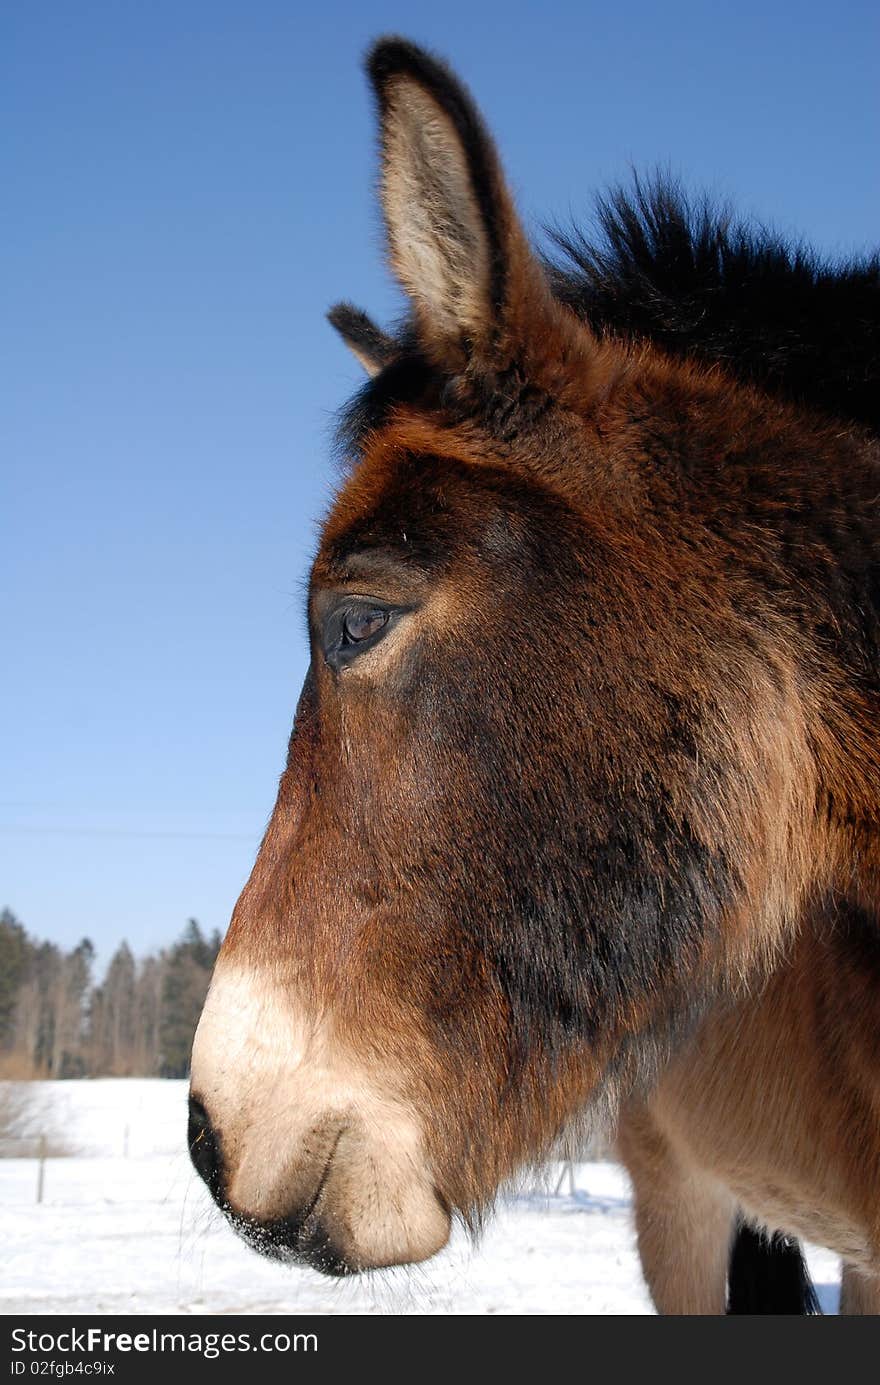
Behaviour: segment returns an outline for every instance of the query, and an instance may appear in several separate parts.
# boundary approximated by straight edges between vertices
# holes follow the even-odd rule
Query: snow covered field
[[[363,1314],[643,1314],[653,1312],[641,1278],[634,1243],[626,1174],[608,1162],[578,1164],[574,1194],[531,1193],[507,1201],[476,1248],[459,1235],[445,1252],[427,1265],[342,1282],[330,1281],[309,1270],[279,1267],[250,1252],[228,1229],[190,1167],[185,1148],[186,1083],[139,1080],[96,1081],[0,1085],[27,1086],[30,1134],[46,1133],[50,1147],[64,1145],[74,1157],[47,1159],[42,1204],[36,1205],[37,1163],[33,1157],[0,1159],[0,1222],[4,1252],[0,1304],[2,1314],[159,1313],[202,1314],[256,1313]],[[810,1251],[810,1264],[826,1313],[836,1308],[838,1264],[828,1252]]]

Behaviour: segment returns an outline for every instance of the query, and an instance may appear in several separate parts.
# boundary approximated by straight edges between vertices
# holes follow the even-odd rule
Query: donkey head
[[[276,808],[225,941],[195,1041],[192,1071],[194,1160],[237,1225],[267,1253],[305,1257],[331,1273],[423,1259],[445,1244],[452,1214],[474,1220],[505,1178],[544,1154],[580,1111],[641,1077],[709,997],[779,935],[801,865],[792,843],[809,776],[796,697],[770,611],[757,611],[747,575],[732,576],[688,499],[680,464],[693,414],[712,407],[710,382],[637,349],[598,339],[554,295],[516,216],[493,146],[469,95],[441,64],[401,40],[384,40],[368,60],[381,125],[381,192],[391,263],[413,306],[410,326],[393,340],[352,309],[336,309],[335,321],[373,377],[349,414],[350,472],[325,523],[309,586],[311,664],[299,703]]]

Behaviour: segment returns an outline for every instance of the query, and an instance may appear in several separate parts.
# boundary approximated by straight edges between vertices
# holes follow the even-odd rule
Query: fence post
[[[562,1166],[558,1180],[553,1194],[558,1196],[561,1192],[563,1185],[567,1176],[569,1187],[569,1194],[573,1195],[576,1190],[574,1168],[572,1161],[565,1161]]]
[[[36,1201],[39,1205],[43,1200],[45,1172],[46,1150],[46,1137],[42,1133],[39,1138],[38,1149],[38,1173]]]

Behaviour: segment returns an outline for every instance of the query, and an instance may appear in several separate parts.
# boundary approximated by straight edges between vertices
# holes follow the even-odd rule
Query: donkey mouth
[[[357,1268],[348,1261],[321,1220],[322,1202],[328,1183],[339,1144],[346,1128],[343,1124],[336,1134],[312,1196],[303,1208],[285,1216],[264,1220],[238,1212],[227,1203],[222,1207],[231,1225],[250,1247],[268,1258],[285,1263],[305,1263],[325,1274],[337,1277],[355,1273]]]
[[[436,1253],[446,1242],[452,1218],[447,1202],[439,1190],[434,1191],[434,1216],[443,1223],[445,1229],[428,1244],[419,1244],[402,1237],[392,1252],[386,1247],[377,1255],[377,1248],[361,1245],[332,1207],[326,1194],[333,1159],[328,1164],[310,1206],[306,1211],[266,1220],[243,1214],[226,1203],[222,1209],[232,1227],[250,1248],[267,1258],[286,1265],[306,1265],[329,1277],[340,1278],[394,1266],[398,1267],[420,1262]]]
[[[249,1247],[269,1259],[288,1265],[305,1264],[331,1277],[344,1277],[357,1273],[361,1267],[348,1259],[317,1215],[305,1220],[295,1215],[263,1223],[227,1209],[227,1216],[232,1226]]]
[[[322,1206],[339,1144],[347,1128],[343,1123],[336,1131],[311,1195],[303,1205],[281,1216],[262,1218],[236,1208],[229,1199],[225,1166],[219,1137],[209,1122],[204,1105],[197,1098],[191,1098],[189,1136],[191,1158],[216,1203],[233,1228],[250,1247],[268,1258],[287,1263],[304,1262],[329,1275],[339,1276],[354,1273],[355,1269],[336,1245],[333,1236],[322,1224]]]
[[[242,1159],[241,1139],[225,1140],[212,1123],[204,1100],[191,1096],[189,1136],[192,1161],[230,1225],[252,1250],[284,1264],[305,1264],[328,1276],[341,1277],[388,1266],[415,1263],[430,1257],[446,1244],[451,1224],[450,1208],[426,1172],[413,1185],[411,1167],[404,1165],[410,1181],[401,1176],[401,1168],[377,1158],[377,1149],[362,1123],[346,1114],[328,1115],[311,1127],[309,1140],[297,1143],[297,1152],[276,1164],[275,1174],[263,1151]]]

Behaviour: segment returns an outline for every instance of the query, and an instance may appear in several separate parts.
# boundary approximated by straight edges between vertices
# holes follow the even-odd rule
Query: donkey
[[[381,128],[381,196],[391,264],[412,305],[409,323],[391,338],[346,306],[333,319],[371,374],[341,428],[349,469],[322,530],[307,597],[311,651],[274,812],[220,953],[193,1049],[190,1138],[194,1161],[237,1229],[265,1253],[339,1274],[427,1259],[446,1243],[453,1217],[477,1227],[499,1188],[591,1112],[612,1119],[623,1101],[647,1094],[707,1016],[755,991],[794,946],[810,903],[842,899],[863,915],[871,947],[880,936],[880,457],[876,440],[877,261],[829,270],[765,237],[753,239],[655,189],[606,206],[607,245],[571,240],[567,266],[547,265],[529,246],[480,115],[466,90],[440,61],[394,37],[378,42],[367,60]]]

